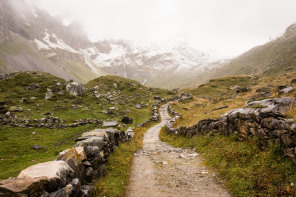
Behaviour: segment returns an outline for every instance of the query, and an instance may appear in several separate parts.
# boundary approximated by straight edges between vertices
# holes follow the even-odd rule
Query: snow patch
[[[50,47],[39,40],[38,39],[34,39],[34,43],[35,43],[38,49],[39,50],[44,49],[49,50],[50,48]]]
[[[60,39],[54,34],[50,35],[49,33],[45,32],[46,35],[45,36],[43,39],[43,41],[45,41],[51,48],[55,48],[55,49],[57,48],[68,51],[74,53],[80,53],[78,52],[68,45],[61,39]],[[50,41],[50,37],[54,38],[54,40],[55,38],[57,43],[54,43]]]

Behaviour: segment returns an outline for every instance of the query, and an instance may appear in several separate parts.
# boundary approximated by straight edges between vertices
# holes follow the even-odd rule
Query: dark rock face
[[[268,146],[272,141],[276,143],[279,142],[283,145],[285,155],[291,157],[296,163],[296,125],[293,120],[287,119],[283,113],[293,106],[295,102],[295,98],[278,98],[274,99],[268,99],[260,101],[249,102],[245,108],[235,109],[230,111],[216,119],[205,119],[200,121],[191,127],[186,127],[172,128],[174,121],[166,125],[167,131],[172,134],[183,135],[181,136],[191,137],[198,134],[205,134],[209,132],[216,132],[227,135],[232,134],[238,135],[243,140],[249,137],[257,137],[263,146]],[[256,106],[263,106],[257,109]]]

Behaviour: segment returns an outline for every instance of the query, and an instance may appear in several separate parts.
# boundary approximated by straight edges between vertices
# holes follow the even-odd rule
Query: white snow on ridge
[[[45,36],[43,39],[43,41],[45,41],[48,45],[49,47],[57,49],[55,48],[58,48],[64,50],[69,51],[73,53],[80,53],[78,52],[68,45],[61,39],[60,39],[54,34],[50,35],[49,33],[45,32],[46,35]],[[57,43],[51,42],[50,37],[54,39],[56,39]]]
[[[50,48],[50,47],[39,40],[38,39],[34,39],[34,43],[35,43],[38,49],[39,50],[44,49],[49,50]]]
[[[111,46],[112,50],[107,54],[103,53],[96,53],[94,54],[99,54],[93,61],[97,66],[102,67],[106,67],[111,66],[110,62],[116,61],[122,63],[121,61],[121,57],[126,55],[128,50],[121,45],[111,44]]]

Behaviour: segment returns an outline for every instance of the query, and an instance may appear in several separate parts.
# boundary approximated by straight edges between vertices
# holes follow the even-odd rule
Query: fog
[[[26,0],[48,11],[53,15],[58,15],[63,18],[64,23],[67,24],[74,19],[80,22],[92,41],[107,39],[123,39],[141,41],[163,45],[177,41],[188,42],[189,45],[217,57],[232,57],[238,55],[251,48],[257,45],[263,44],[281,35],[289,25],[296,22],[296,0],[178,0],[70,0]]]

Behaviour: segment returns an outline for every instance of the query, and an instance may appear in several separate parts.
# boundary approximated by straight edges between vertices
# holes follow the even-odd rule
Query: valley
[[[119,13],[115,12],[118,3],[87,2],[83,4],[79,1],[68,4],[69,8],[78,4],[77,10],[93,5],[108,17],[96,18],[96,13],[83,13],[90,19],[84,24],[74,18],[81,14],[73,11],[56,13],[37,4],[38,0],[0,0],[0,197],[20,196],[33,197],[67,197],[180,196],[296,196],[296,110],[295,106],[296,88],[296,23],[291,23],[277,36],[236,56],[215,56],[210,47],[213,43],[218,47],[224,42],[223,49],[235,51],[236,36],[245,31],[251,34],[247,22],[243,28],[232,33],[218,18],[214,27],[206,26],[207,17],[192,18],[191,15],[207,13],[214,5],[200,10],[185,9],[190,18],[175,18],[176,10],[183,9],[182,4],[175,10],[168,6],[175,4],[162,1],[156,4],[149,2],[138,11],[151,4],[156,14],[143,21],[133,15],[124,22],[120,20],[128,15],[127,2],[121,2]],[[127,36],[126,29],[133,29],[130,22],[137,24],[137,28]],[[146,39],[140,40],[146,25],[152,30],[145,33]],[[147,22],[156,16],[159,26]],[[181,20],[180,32],[175,32],[176,26]],[[90,39],[94,34],[89,28],[96,31],[97,39]],[[211,10],[211,16],[221,12]],[[228,37],[233,37],[232,43],[227,43]],[[100,6],[107,6],[106,11],[102,11]],[[246,44],[246,40],[240,39],[241,45]],[[58,11],[62,7],[52,7]],[[185,22],[190,19],[195,23]],[[116,32],[120,26],[123,30]]]

